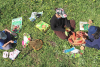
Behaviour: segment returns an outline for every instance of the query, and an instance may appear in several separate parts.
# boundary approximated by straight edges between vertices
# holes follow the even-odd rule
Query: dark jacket
[[[51,29],[56,31],[60,31],[65,32],[65,29],[64,26],[66,22],[68,24],[65,26],[70,27],[70,22],[68,22],[67,18],[62,18],[58,19],[55,15],[51,18],[50,22],[51,24]]]
[[[99,46],[95,48],[100,49],[100,37],[97,39],[96,40],[92,34],[90,37],[89,35],[89,40],[85,40],[86,44],[87,44],[91,47],[94,47],[94,49],[96,45]]]

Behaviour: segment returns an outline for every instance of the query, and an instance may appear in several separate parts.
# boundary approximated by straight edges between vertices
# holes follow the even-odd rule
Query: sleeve
[[[56,25],[54,21],[50,21],[51,23],[51,29],[56,31],[60,31],[65,32],[65,29],[58,27],[56,27]]]
[[[0,45],[0,49],[3,49],[2,45],[1,47]]]
[[[71,21],[66,19],[68,18],[63,18],[66,20],[64,21],[66,26],[69,27],[71,27],[70,22]]]
[[[95,40],[92,42],[89,40],[85,40],[85,42],[91,46],[93,46],[97,44],[97,40]]]
[[[90,35],[88,39],[92,41],[90,42],[94,41],[94,38],[92,34],[91,37]]]
[[[5,33],[4,29],[2,32]]]
[[[88,37],[93,39],[93,35],[89,36]]]

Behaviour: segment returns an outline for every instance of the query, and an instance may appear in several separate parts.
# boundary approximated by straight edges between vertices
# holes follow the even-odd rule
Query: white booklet
[[[80,20],[80,24],[79,27],[80,25],[80,30],[84,30],[84,26],[82,25],[87,24],[89,23],[85,22],[81,22]]]
[[[28,40],[27,36],[24,36],[24,44],[26,44]]]
[[[9,52],[5,51],[3,53],[3,58],[8,58],[8,53]]]

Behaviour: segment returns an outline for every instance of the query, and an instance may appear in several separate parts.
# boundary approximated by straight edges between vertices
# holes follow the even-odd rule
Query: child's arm
[[[1,47],[4,47],[8,45],[10,43],[14,43],[14,41],[10,40],[10,41],[6,43]]]
[[[9,32],[11,34],[16,36],[17,34],[10,31],[11,30],[5,29],[4,30],[4,31]]]
[[[7,32],[11,33],[12,32],[7,29],[4,29],[5,32]]]
[[[93,24],[92,20],[89,19],[88,25],[89,23],[88,28],[92,25],[92,22]]]

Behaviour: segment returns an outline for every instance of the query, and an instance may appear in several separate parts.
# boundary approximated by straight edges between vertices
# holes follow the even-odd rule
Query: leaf
[[[65,34],[67,37],[69,33],[66,31],[65,30]]]

